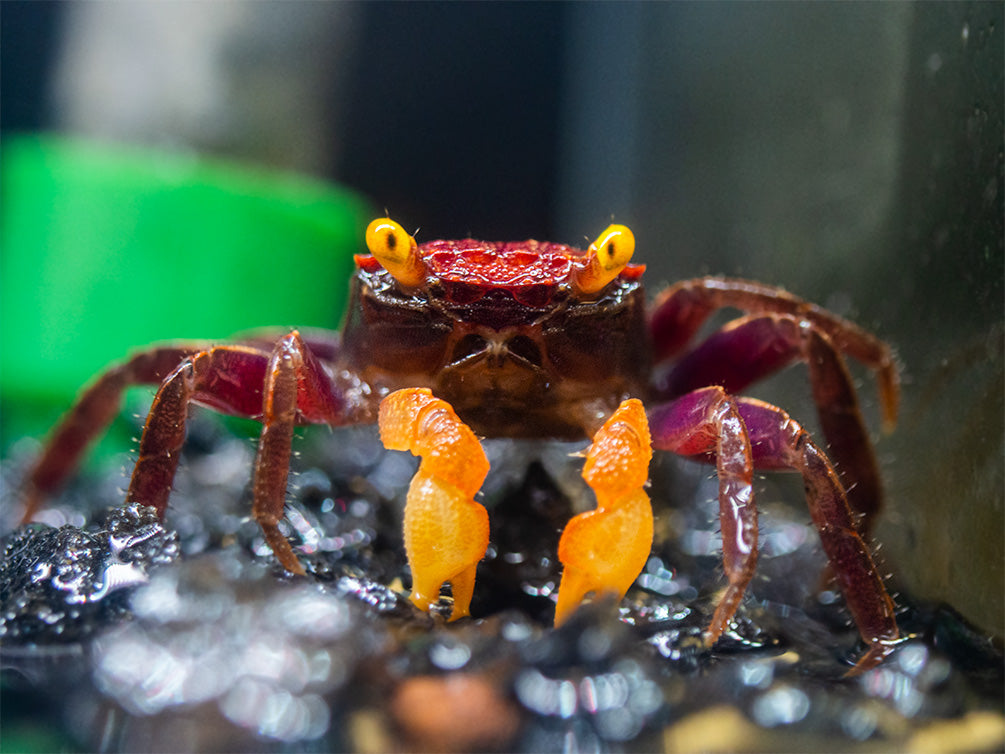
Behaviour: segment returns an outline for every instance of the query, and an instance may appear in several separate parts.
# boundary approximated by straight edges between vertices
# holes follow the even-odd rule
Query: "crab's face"
[[[382,219],[372,223],[366,237],[372,255],[359,256],[344,339],[347,364],[370,384],[389,389],[405,386],[429,386],[487,435],[580,435],[584,423],[575,413],[585,400],[616,404],[627,395],[640,393],[646,381],[649,362],[641,275],[645,267],[629,263],[635,243],[628,228],[613,225],[585,252],[565,245],[539,242],[433,241],[419,245],[394,221]]]

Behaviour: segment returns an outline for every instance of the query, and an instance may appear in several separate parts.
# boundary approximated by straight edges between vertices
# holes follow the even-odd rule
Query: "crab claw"
[[[572,286],[580,295],[591,295],[597,293],[621,273],[631,260],[635,246],[635,240],[632,231],[624,225],[611,224],[588,248],[585,264],[573,272]]]
[[[558,556],[564,567],[556,608],[555,624],[560,625],[571,615],[588,593],[607,593],[622,598],[642,570],[650,554],[653,538],[653,518],[650,500],[643,489],[648,477],[648,468],[652,455],[650,435],[645,411],[640,401],[633,399],[623,402],[596,434],[586,456],[583,477],[596,494],[598,509],[580,514],[569,521],[559,542]]]
[[[487,510],[473,499],[488,473],[489,463],[477,438],[468,426],[461,421],[448,403],[434,397],[429,389],[411,388],[390,393],[381,403],[379,410],[379,429],[385,448],[408,451],[423,458],[408,490],[404,520],[404,540],[413,579],[411,602],[426,612],[439,597],[440,589],[445,582],[451,582],[454,603],[451,620],[467,616],[474,587],[476,566],[484,555],[489,541],[489,524]]]
[[[374,258],[402,285],[409,288],[419,287],[425,280],[427,272],[426,265],[417,250],[415,239],[399,224],[388,218],[379,218],[372,221],[366,231],[365,237],[367,245]]]

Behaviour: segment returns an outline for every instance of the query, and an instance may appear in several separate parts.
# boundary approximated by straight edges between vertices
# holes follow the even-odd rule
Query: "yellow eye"
[[[626,226],[613,224],[609,226],[590,247],[591,255],[595,254],[600,264],[604,270],[616,270],[615,274],[619,273],[630,261],[633,255],[635,244],[634,234]]]
[[[586,263],[574,274],[573,283],[575,289],[582,294],[594,294],[598,292],[619,274],[629,263],[634,252],[635,242],[633,233],[626,226],[614,224],[609,226],[588,249]]]
[[[401,225],[388,218],[378,218],[371,222],[366,231],[366,243],[371,253],[390,274],[402,285],[408,287],[419,287],[425,281],[426,267],[418,253],[415,239],[407,233]]]

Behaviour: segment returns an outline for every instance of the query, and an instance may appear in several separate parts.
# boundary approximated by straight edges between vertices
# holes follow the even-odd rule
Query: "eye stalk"
[[[611,224],[588,249],[585,264],[574,272],[572,282],[574,289],[579,295],[594,295],[621,273],[631,260],[634,251],[635,241],[632,231],[624,225]]]
[[[366,243],[373,257],[404,287],[413,288],[421,286],[425,280],[427,271],[425,263],[418,254],[415,239],[399,224],[388,218],[379,218],[372,221],[368,227],[365,235]]]

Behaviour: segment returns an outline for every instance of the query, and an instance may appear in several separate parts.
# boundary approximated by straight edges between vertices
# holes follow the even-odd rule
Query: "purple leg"
[[[809,509],[823,547],[856,625],[869,650],[857,663],[853,672],[860,672],[876,665],[890,652],[899,635],[894,614],[894,605],[876,568],[867,545],[856,526],[842,486],[825,454],[812,441],[803,428],[781,409],[755,399],[741,398],[738,403],[751,440],[755,466],[761,469],[790,469],[798,471],[803,477]]]
[[[140,452],[126,499],[154,506],[163,517],[185,436],[188,404],[199,402],[227,413],[259,419],[263,425],[255,466],[253,513],[278,559],[290,571],[303,574],[303,569],[277,525],[283,513],[293,430],[297,423],[345,424],[344,403],[318,361],[305,345],[296,331],[280,339],[271,354],[245,346],[221,346],[197,353],[184,360],[165,380],[155,396],[140,443]]]
[[[803,476],[808,505],[822,544],[860,634],[870,648],[850,672],[857,673],[876,665],[889,653],[899,636],[893,605],[867,547],[856,527],[843,488],[824,453],[814,444],[807,433],[781,409],[753,399],[729,397],[722,388],[705,388],[687,394],[649,412],[654,447],[704,459],[714,452],[720,476],[720,519],[722,524],[724,563],[729,585],[706,635],[713,641],[732,618],[753,573],[756,556],[756,512],[753,505],[750,466],[760,469],[795,470]],[[722,483],[723,466],[730,468],[732,485]]]
[[[884,342],[855,324],[779,288],[739,279],[707,277],[679,282],[662,293],[656,301],[650,321],[655,359],[662,361],[681,352],[713,312],[728,307],[754,314],[773,315],[787,315],[803,326],[819,331],[831,341],[838,352],[852,357],[877,373],[884,426],[890,430],[896,421],[899,399],[899,380],[896,362],[890,347]]]
[[[305,571],[278,527],[284,510],[294,425],[304,422],[336,425],[345,423],[344,400],[334,392],[332,383],[316,358],[296,331],[281,338],[270,357],[265,381],[262,421],[263,425],[256,456],[253,491],[253,515],[260,525],[267,541],[286,570],[303,575]]]
[[[25,508],[22,521],[29,521],[47,497],[59,490],[78,465],[86,449],[106,428],[118,413],[124,391],[131,386],[143,384],[158,384],[186,358],[203,349],[196,346],[156,347],[139,353],[122,363],[114,366],[102,374],[84,391],[71,409],[61,420],[47,440],[42,452],[28,476],[24,490]]]
[[[753,471],[752,450],[736,401],[721,388],[712,387],[694,391],[648,411],[653,447],[683,455],[715,460],[719,482],[720,524],[723,542],[723,562],[727,585],[705,634],[705,639],[710,645],[716,641],[732,620],[755,570],[757,557],[757,511],[753,496]]]
[[[681,359],[656,387],[657,397],[673,397],[709,385],[719,385],[731,394],[738,394],[758,380],[796,361],[807,363],[812,391],[829,452],[836,463],[861,532],[868,536],[882,499],[880,475],[853,384],[844,359],[825,332],[788,315],[757,315],[736,320],[712,335]]]

